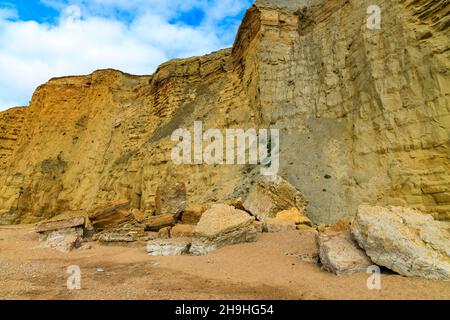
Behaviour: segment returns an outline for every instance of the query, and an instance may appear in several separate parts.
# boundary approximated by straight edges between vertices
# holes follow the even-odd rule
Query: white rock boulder
[[[317,233],[316,238],[317,244],[319,248],[319,253],[320,261],[324,270],[334,273],[337,275],[345,275],[360,272],[366,272],[368,267],[373,264],[369,257],[358,246],[352,239],[350,234],[347,232],[328,232],[324,233]]]
[[[198,224],[194,230],[194,237],[190,252],[195,255],[203,255],[224,246],[246,242],[251,242],[256,241],[256,237],[257,231],[253,224],[255,219],[247,213],[230,206],[222,204],[213,205],[213,206],[203,214]]]
[[[382,207],[365,205],[359,207],[357,216],[351,227],[352,234],[357,241],[374,263],[388,268],[404,276],[417,277],[438,280],[450,280],[450,223],[446,222],[435,221],[431,216],[412,209],[400,207]]]

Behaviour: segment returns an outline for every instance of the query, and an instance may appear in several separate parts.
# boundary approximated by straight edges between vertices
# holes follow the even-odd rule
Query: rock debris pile
[[[302,260],[320,264],[324,270],[340,275],[366,271],[371,266],[376,265],[385,267],[404,276],[413,276],[439,280],[450,280],[450,228],[448,223],[434,220],[431,216],[415,210],[399,207],[380,207],[364,205],[360,206],[356,218],[352,220],[343,219],[330,226],[315,226],[305,213],[307,202],[301,193],[280,176],[273,180],[262,178],[252,189],[247,200],[237,199],[222,203],[188,205],[187,193],[183,182],[164,187],[157,198],[159,210],[148,217],[135,208],[131,208],[128,199],[120,200],[98,208],[82,217],[57,218],[40,223],[35,227],[44,246],[65,252],[85,246],[88,241],[97,241],[103,244],[145,244],[148,254],[153,256],[206,255],[225,246],[257,241],[259,232],[315,232],[317,247],[317,256]]]

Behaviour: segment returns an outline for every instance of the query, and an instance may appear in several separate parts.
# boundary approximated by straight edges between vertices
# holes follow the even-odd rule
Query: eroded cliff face
[[[310,213],[321,221],[330,222],[346,214],[352,215],[359,203],[375,203],[417,207],[442,219],[449,219],[449,190],[450,174],[449,147],[450,125],[449,111],[450,71],[448,2],[442,1],[377,1],[382,10],[382,30],[367,29],[367,9],[374,1],[305,1],[305,6],[296,6],[297,1],[286,1],[285,7],[278,1],[257,1],[258,7],[253,15],[258,15],[258,33],[252,37],[258,46],[256,50],[258,66],[258,98],[255,104],[260,113],[263,124],[282,129],[281,137],[282,175],[297,186],[310,199]],[[248,19],[248,27],[243,29],[251,30],[256,24]],[[246,41],[241,29],[241,43]]]
[[[130,198],[133,206],[145,211],[153,210],[157,185],[185,181],[191,203],[203,203],[245,196],[260,171],[254,166],[175,165],[171,159],[172,142],[169,137],[176,128],[192,128],[194,121],[201,120],[205,128],[277,128],[281,130],[281,175],[305,194],[310,201],[309,214],[316,223],[328,223],[341,217],[354,215],[359,204],[398,205],[420,208],[440,219],[450,219],[450,50],[449,7],[447,1],[377,1],[382,10],[382,30],[367,29],[367,8],[374,1],[282,1],[260,0],[247,12],[233,47],[202,57],[171,61],[163,65],[151,76],[132,76],[113,70],[98,71],[88,76],[53,79],[36,90],[29,108],[12,109],[0,114],[0,222],[5,223],[32,222],[67,212],[77,213],[119,198]]]

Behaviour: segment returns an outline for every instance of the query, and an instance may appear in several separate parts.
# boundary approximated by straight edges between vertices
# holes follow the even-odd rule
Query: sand
[[[151,257],[146,254],[144,243],[133,246],[106,246],[96,243],[90,243],[91,249],[79,249],[65,254],[51,249],[40,248],[38,237],[31,226],[0,227],[0,299],[209,299],[292,299],[296,300],[315,299],[450,299],[450,283],[446,282],[404,277],[387,272],[382,273],[382,290],[368,290],[366,285],[369,275],[364,273],[338,277],[322,270],[317,263],[305,261],[316,253],[313,234],[293,232],[269,234],[259,234],[257,242],[226,247],[207,256]],[[81,273],[81,290],[71,290],[67,289],[67,268],[72,265],[80,266]]]

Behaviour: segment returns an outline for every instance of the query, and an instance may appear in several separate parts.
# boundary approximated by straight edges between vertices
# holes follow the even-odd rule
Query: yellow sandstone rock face
[[[281,136],[280,175],[301,191],[309,200],[308,216],[316,223],[330,223],[344,216],[353,216],[361,203],[413,207],[432,214],[439,219],[450,220],[450,45],[449,10],[444,1],[423,0],[377,1],[382,11],[382,29],[367,29],[367,10],[373,0],[332,0],[290,1],[258,0],[245,16],[233,47],[202,57],[171,61],[162,65],[152,76],[134,76],[113,70],[96,71],[92,75],[53,79],[37,89],[28,108],[17,108],[0,113],[0,223],[34,222],[68,212],[83,213],[122,198],[130,199],[131,206],[144,212],[153,211],[157,186],[185,182],[189,204],[218,202],[245,196],[259,174],[259,168],[244,166],[175,165],[171,160],[171,133],[178,128],[191,129],[195,120],[202,120],[204,128],[279,128]]]
[[[297,225],[305,225],[312,226],[310,219],[303,213],[298,210],[296,207],[290,209],[279,212],[276,216],[276,218],[285,220],[290,221],[296,224]]]

